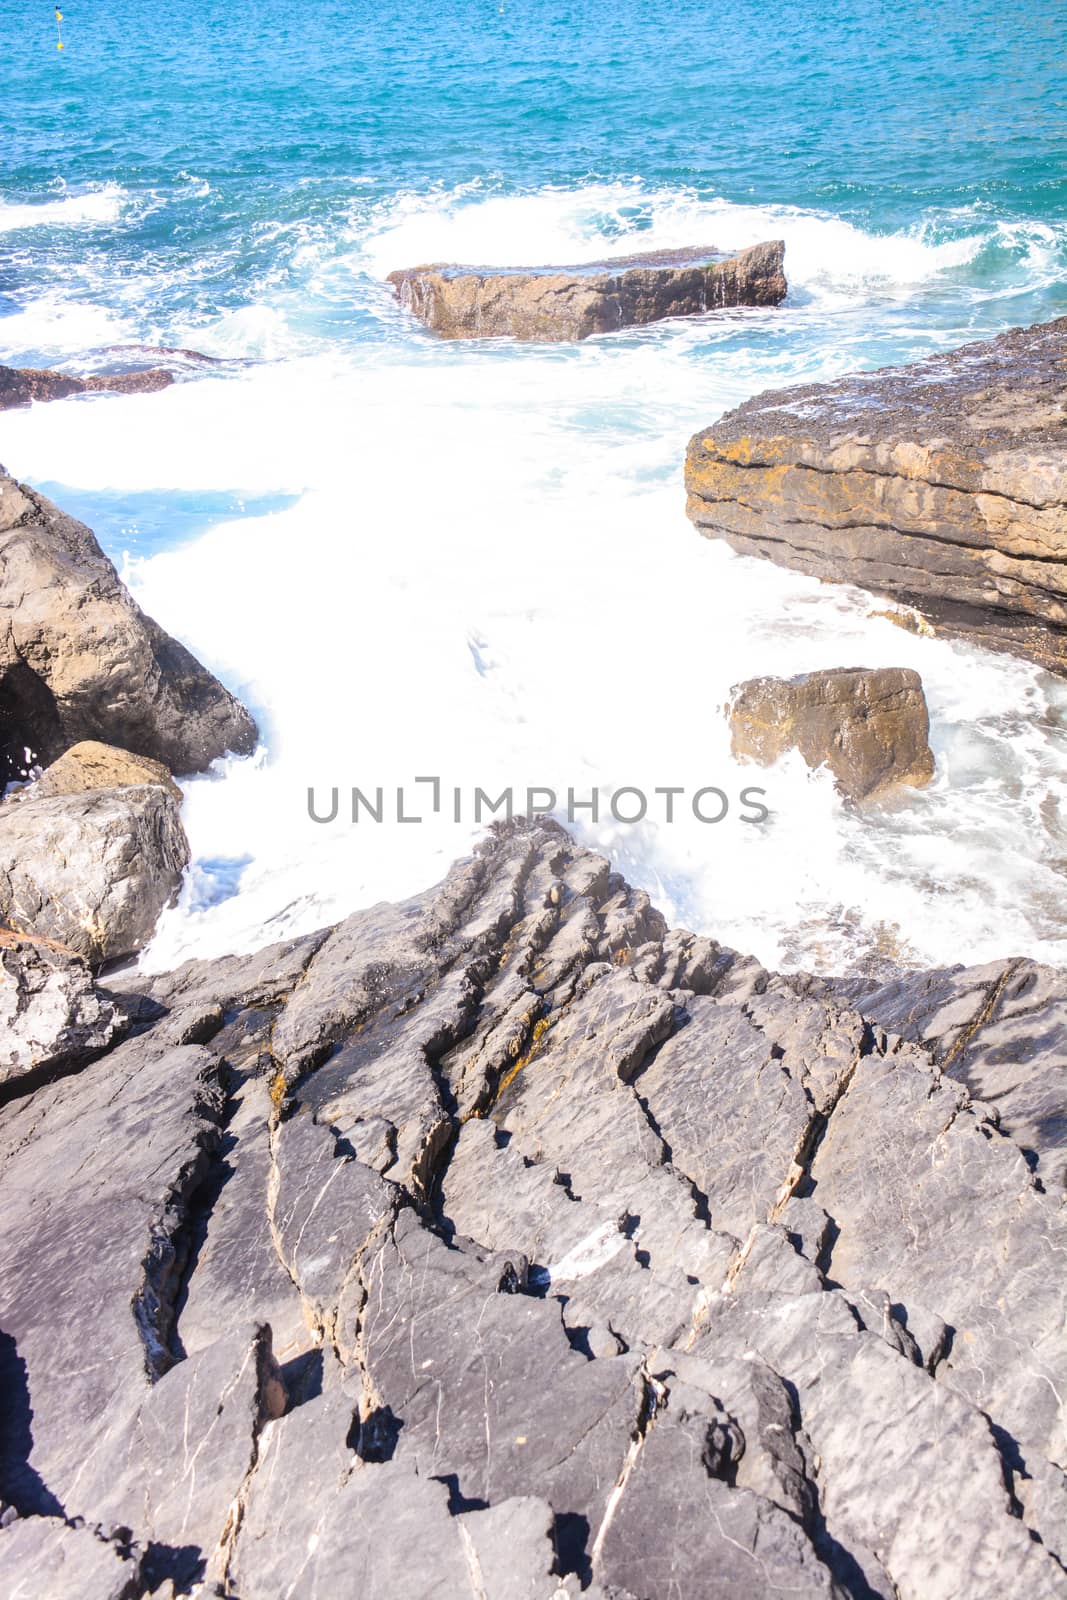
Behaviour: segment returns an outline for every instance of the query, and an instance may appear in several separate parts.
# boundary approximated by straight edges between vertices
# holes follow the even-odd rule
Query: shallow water
[[[557,790],[763,785],[772,821],[585,823],[582,829],[674,918],[784,965],[835,968],[884,956],[931,963],[1023,952],[1067,960],[1067,691],[1035,668],[963,645],[914,637],[875,617],[871,597],[785,573],[700,538],[685,519],[681,466],[688,435],[757,390],[907,360],[1067,310],[1067,121],[1055,59],[1067,31],[1059,6],[928,6],[921,21],[885,6],[444,5],[355,15],[341,6],[175,7],[119,4],[105,17],[66,11],[64,57],[29,5],[1,3],[10,155],[0,185],[0,360],[87,368],[112,342],[163,342],[235,359],[232,366],[156,395],[67,401],[0,416],[0,460],[91,524],[145,606],[247,698],[264,730],[260,756],[185,786],[195,868],[145,960],[154,967],[315,927],[364,902],[424,888],[474,839],[473,820],[318,826],[307,818],[307,789],[390,788],[433,773],[447,786]],[[701,244],[737,246],[782,236],[791,294],[780,310],[728,313],[560,347],[437,343],[401,314],[382,278],[391,268],[433,258],[507,265]],[[741,677],[853,664],[915,666],[927,687],[938,772],[931,789],[863,820],[844,811],[827,780],[791,759],[765,775],[732,766],[719,706]]]

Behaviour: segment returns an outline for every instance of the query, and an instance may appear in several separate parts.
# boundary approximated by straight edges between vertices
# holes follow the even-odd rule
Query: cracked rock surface
[[[902,367],[758,395],[691,439],[686,468],[689,516],[705,536],[723,538],[737,551],[826,579],[850,583],[905,603],[941,631],[1021,654],[1056,672],[1067,673],[1067,317]]]
[[[0,1564],[7,1593],[61,1598],[213,1595],[248,1600],[470,1596],[472,1600],[654,1600],[705,1596],[941,1600],[1067,1596],[1063,1152],[1066,979],[1025,962],[913,975],[881,987],[775,975],[711,941],[668,929],[645,897],[551,823],[502,826],[438,887],[401,905],[372,907],[315,937],[82,994],[100,1006],[73,1061],[61,1006],[35,1068],[0,1110]]]

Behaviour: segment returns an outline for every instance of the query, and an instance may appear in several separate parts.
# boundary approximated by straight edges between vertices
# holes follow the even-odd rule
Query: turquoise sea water
[[[1059,0],[697,4],[447,0],[396,5],[69,0],[58,53],[51,6],[0,0],[0,361],[84,369],[112,363],[114,344],[186,345],[226,363],[159,396],[67,402],[0,417],[0,460],[90,521],[143,600],[252,702],[265,732],[260,762],[190,787],[187,814],[198,863],[189,900],[160,936],[160,958],[311,926],[374,895],[417,889],[468,842],[454,830],[322,838],[300,814],[306,782],[375,782],[448,760],[472,784],[497,765],[515,782],[670,782],[682,766],[711,781],[727,759],[716,707],[741,676],[863,661],[917,665],[931,700],[938,783],[904,812],[858,825],[820,781],[787,767],[779,776],[775,826],[757,841],[684,830],[591,831],[674,915],[782,961],[837,966],[891,944],[920,960],[1004,954],[1006,947],[1067,959],[1062,867],[1067,851],[1062,690],[1020,663],[906,635],[871,617],[864,596],[798,580],[699,541],[682,514],[680,466],[688,434],[758,389],[909,359],[1067,311],[1067,14]],[[738,245],[783,236],[791,294],[780,311],[727,314],[559,348],[439,344],[401,314],[384,279],[391,268],[433,258],[505,265],[589,259],[657,245]]]
[[[920,300],[930,320],[978,328],[1051,316],[1067,307],[1067,18],[1059,0],[936,0],[923,6],[864,0],[744,0],[739,4],[623,0],[623,4],[461,0],[384,4],[123,0],[111,6],[75,0],[64,9],[62,56],[48,5],[4,0],[0,7],[4,208],[52,202],[39,226],[10,229],[2,282],[5,310],[20,308],[36,292],[78,293],[109,310],[120,304],[144,337],[159,338],[267,295],[282,300],[302,332],[354,340],[370,334],[366,303],[330,279],[329,265],[406,196],[469,191],[485,198],[618,182],[635,190],[588,217],[608,239],[652,227],[656,194],[789,207],[846,220],[872,239],[903,232],[931,246],[960,244],[959,259]],[[107,232],[64,227],[61,201],[115,184],[123,202]],[[309,285],[302,263],[310,241],[321,279]]]

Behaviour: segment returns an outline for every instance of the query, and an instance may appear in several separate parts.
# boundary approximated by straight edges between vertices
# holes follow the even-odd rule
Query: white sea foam
[[[64,194],[52,200],[30,203],[8,202],[0,199],[0,233],[8,233],[43,227],[79,227],[104,225],[117,220],[127,197],[125,192],[117,183],[106,183],[97,188],[74,194]]]
[[[56,361],[111,344],[134,340],[137,336],[137,325],[132,319],[113,309],[56,290],[45,293],[20,310],[0,318],[0,356],[16,364],[24,364],[26,352],[39,352]]]
[[[283,312],[269,305],[252,304],[225,314],[212,323],[181,327],[177,331],[177,337],[194,345],[202,353],[219,357],[270,361],[297,354],[306,343],[293,334]]]
[[[316,824],[306,816],[306,789],[390,788],[431,772],[467,793],[544,783],[558,790],[763,785],[774,816],[767,825],[603,821],[580,829],[678,920],[777,963],[837,969],[877,948],[932,963],[1024,952],[1067,961],[1059,863],[1067,845],[1065,693],[1022,662],[908,634],[877,618],[860,592],[823,586],[699,538],[684,518],[681,466],[687,436],[749,392],[925,349],[938,340],[917,313],[915,334],[881,334],[875,315],[819,324],[819,306],[668,325],[569,348],[436,344],[355,275],[434,255],[496,261],[593,259],[612,250],[786,236],[792,281],[828,262],[837,294],[856,282],[877,297],[876,272],[936,276],[971,242],[900,235],[895,247],[832,219],[637,194],[625,185],[505,200],[469,194],[410,197],[373,214],[349,242],[348,294],[373,294],[389,337],[293,356],[286,305],[265,296],[215,325],[216,350],[277,346],[283,360],[145,396],[51,405],[5,416],[3,459],[24,476],[96,490],[296,492],[301,500],[288,512],[225,524],[177,552],[131,565],[128,578],[145,607],[187,642],[257,710],[265,741],[260,757],[186,784],[186,819],[196,861],[179,908],[167,914],[146,961],[155,968],[312,929],[368,901],[414,893],[439,877],[481,830],[437,815],[419,826]],[[931,707],[937,781],[898,810],[860,820],[843,809],[825,773],[810,774],[794,756],[766,775],[732,766],[720,704],[744,676],[847,665],[911,665],[922,673]]]
[[[838,293],[868,286],[908,288],[973,259],[982,246],[979,234],[940,242],[931,241],[924,226],[889,234],[867,232],[844,219],[787,206],[744,205],[676,190],[648,191],[638,185],[604,184],[574,190],[548,189],[530,195],[484,196],[469,185],[446,194],[408,194],[390,202],[373,233],[362,243],[362,260],[380,277],[396,267],[436,261],[487,265],[578,264],[632,251],[668,249],[696,244],[735,249],[777,237],[785,240],[789,281],[796,287]]]

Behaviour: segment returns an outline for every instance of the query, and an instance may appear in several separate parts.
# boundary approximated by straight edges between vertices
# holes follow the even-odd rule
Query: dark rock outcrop
[[[523,340],[561,342],[725,307],[778,305],[788,290],[783,269],[784,245],[780,240],[754,246],[729,256],[710,249],[651,253],[580,267],[527,270],[492,270],[446,265],[420,266],[388,274],[402,305],[441,337],[452,339],[508,336]]]
[[[224,752],[248,753],[256,746],[256,727],[244,707],[182,646],[139,609],[88,528],[0,470],[0,782],[27,775],[27,749],[32,761],[48,764],[79,740],[99,740],[157,760],[178,774],[202,770]]]
[[[121,997],[132,1034],[76,1075],[37,1088],[0,1110],[0,1360],[8,1403],[0,1444],[2,1570],[16,1593],[53,1570],[62,1594],[187,1592],[201,1582],[242,1600],[355,1593],[391,1600],[466,1594],[485,1600],[720,1594],[937,1600],[1064,1597],[1064,1221],[1060,1195],[1039,1179],[1045,1124],[1018,1137],[966,1084],[991,1026],[990,1057],[1015,1052],[1035,1078],[1059,1046],[1044,1025],[1067,996],[1063,975],[1043,974],[1034,1031],[1024,1045],[1026,994],[989,1009],[969,973],[934,974],[908,1043],[827,983],[775,976],[708,940],[668,930],[649,902],[551,824],[502,828],[437,889],[404,904],[363,910],[324,935],[131,983]],[[909,1006],[871,994],[887,1018]],[[966,1046],[933,1051],[958,1026]]]
[[[54,400],[86,393],[134,393],[155,392],[167,387],[174,381],[173,373],[165,369],[156,368],[81,377],[49,369],[32,369],[14,368],[0,365],[0,410],[29,405],[34,402]]]
[[[0,805],[0,918],[16,929],[58,941],[95,965],[139,952],[146,945],[165,906],[175,901],[190,853],[177,802],[170,790],[154,783],[8,800]]]
[[[729,713],[733,756],[770,766],[789,749],[797,749],[811,768],[827,764],[842,795],[854,801],[867,800],[901,787],[921,787],[933,777],[934,763],[928,741],[929,717],[920,676],[909,668],[841,669],[811,672],[789,679],[766,677],[749,680],[731,690]]]
[[[1017,652],[1057,672],[1067,671],[1067,317],[904,367],[757,396],[692,438],[686,471],[689,515],[704,535],[724,538],[741,553],[768,556],[781,565],[890,596],[921,613],[937,630]]]

